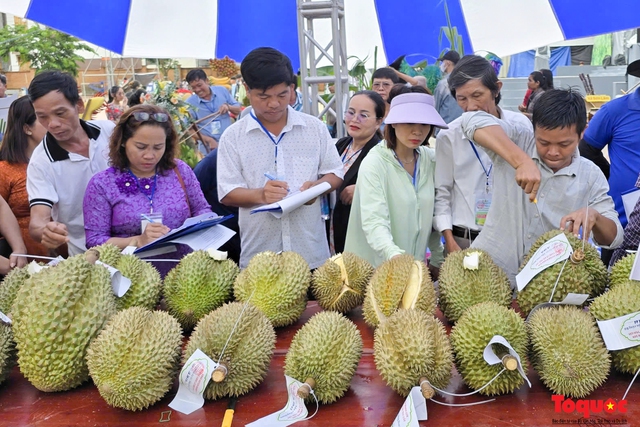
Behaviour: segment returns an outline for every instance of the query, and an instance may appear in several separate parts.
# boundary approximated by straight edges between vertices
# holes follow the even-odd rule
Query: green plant
[[[33,26],[29,28],[25,25],[6,26],[0,30],[0,57],[7,59],[12,52],[18,54],[20,64],[30,63],[31,67],[35,68],[36,74],[45,70],[54,69],[67,72],[74,76],[78,74],[78,62],[84,59],[75,52],[84,51],[97,54],[90,46],[71,36],[50,28],[43,28],[39,26]]]
[[[442,26],[440,29],[439,37],[438,39],[441,50],[440,57],[449,50],[454,50],[458,52],[460,56],[464,56],[464,47],[462,37],[458,32],[457,27],[452,26],[446,0],[444,3],[444,7],[447,24],[447,26]],[[443,35],[449,42],[450,46],[447,48],[442,48]]]

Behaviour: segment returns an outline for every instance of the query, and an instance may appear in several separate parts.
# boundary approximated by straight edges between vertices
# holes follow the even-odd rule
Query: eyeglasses
[[[142,122],[147,121],[151,119],[155,120],[157,122],[163,123],[169,121],[169,115],[165,113],[156,113],[138,112],[134,112],[132,115],[136,121]]]
[[[368,114],[364,113],[360,113],[356,114],[355,112],[351,111],[347,111],[345,114],[345,121],[350,121],[354,119],[355,117],[356,122],[362,123],[368,120],[370,117]]]

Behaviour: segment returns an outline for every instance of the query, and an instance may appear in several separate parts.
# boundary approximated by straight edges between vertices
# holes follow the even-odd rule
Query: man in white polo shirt
[[[84,225],[82,209],[85,190],[88,182],[95,173],[107,169],[109,158],[109,138],[115,125],[109,121],[96,121],[86,122],[78,118],[84,110],[84,104],[78,93],[76,81],[68,74],[57,71],[47,71],[36,75],[29,87],[29,96],[33,104],[37,118],[47,131],[43,141],[37,146],[32,155],[27,170],[27,190],[29,197],[31,219],[29,229],[32,238],[49,248],[55,249],[67,242],[69,255],[76,255],[86,250]]]

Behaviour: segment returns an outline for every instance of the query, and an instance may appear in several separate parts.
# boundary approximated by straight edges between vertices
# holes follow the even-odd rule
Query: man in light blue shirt
[[[443,73],[443,77],[438,83],[434,91],[435,108],[446,123],[449,123],[461,116],[463,111],[451,94],[448,82],[448,77],[460,59],[460,55],[455,51],[448,51],[440,58],[437,60],[441,61],[440,68]]]
[[[231,124],[230,112],[236,115],[240,113],[241,109],[240,104],[231,95],[225,87],[217,86],[211,86],[205,72],[201,69],[194,69],[187,74],[186,79],[194,94],[186,100],[188,103],[195,107],[192,115],[195,120],[203,120],[197,124],[198,131],[195,136],[208,150],[216,148],[221,135]]]

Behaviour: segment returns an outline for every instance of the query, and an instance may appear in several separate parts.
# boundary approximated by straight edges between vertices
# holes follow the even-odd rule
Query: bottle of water
[[[320,199],[321,203],[321,218],[326,221],[330,218],[330,212],[328,196],[324,195],[323,197],[322,195]]]

